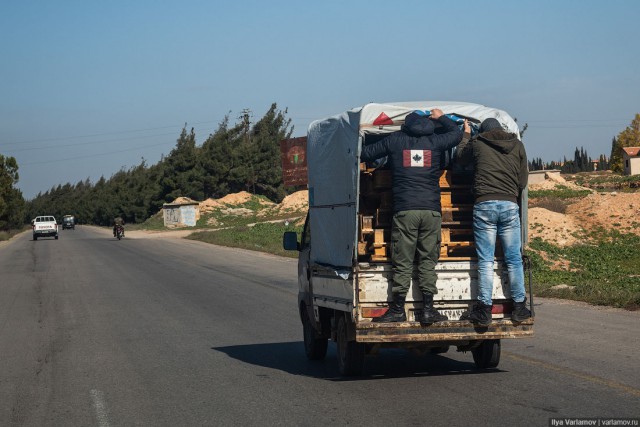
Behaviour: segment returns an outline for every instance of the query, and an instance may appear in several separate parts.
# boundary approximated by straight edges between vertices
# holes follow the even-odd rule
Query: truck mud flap
[[[416,342],[439,341],[458,341],[500,339],[533,337],[534,320],[530,319],[520,323],[516,323],[510,320],[495,320],[487,327],[475,326],[467,321],[456,321],[440,322],[424,328],[418,322],[385,323],[359,322],[356,326],[356,341],[373,343],[386,342]]]

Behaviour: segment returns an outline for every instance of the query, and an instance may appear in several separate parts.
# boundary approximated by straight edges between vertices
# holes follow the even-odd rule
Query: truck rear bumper
[[[365,343],[402,342],[416,342],[449,341],[447,342],[532,337],[534,320],[529,318],[526,322],[516,323],[507,319],[496,319],[487,327],[477,327],[467,321],[453,321],[439,322],[427,327],[423,327],[417,322],[385,323],[359,322],[356,326],[356,341]]]
[[[39,237],[43,237],[54,236],[58,234],[59,233],[55,230],[50,230],[45,231],[37,231],[33,233],[33,235]]]

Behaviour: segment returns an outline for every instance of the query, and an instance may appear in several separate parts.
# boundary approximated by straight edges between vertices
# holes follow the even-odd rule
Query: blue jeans
[[[521,229],[518,205],[514,202],[496,200],[481,202],[474,205],[473,214],[473,226],[476,250],[478,257],[478,275],[479,281],[478,300],[487,305],[492,305],[492,297],[494,270],[494,261],[496,237],[500,238],[504,254],[504,259],[507,266],[511,297],[516,302],[522,302],[525,298],[524,275],[521,250]]]

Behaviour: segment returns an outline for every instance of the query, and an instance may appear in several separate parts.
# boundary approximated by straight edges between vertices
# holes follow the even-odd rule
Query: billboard
[[[282,140],[280,144],[282,168],[283,182],[285,186],[300,186],[307,185],[308,181],[307,172],[307,162],[306,149],[307,137],[300,137]]]

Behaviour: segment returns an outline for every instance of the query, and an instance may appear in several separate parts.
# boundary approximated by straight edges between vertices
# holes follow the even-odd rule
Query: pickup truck
[[[380,323],[371,321],[386,312],[391,296],[392,267],[390,253],[390,230],[393,210],[391,188],[392,172],[382,164],[368,164],[360,161],[361,148],[400,128],[411,111],[438,108],[453,118],[469,120],[476,132],[481,121],[492,116],[511,132],[520,135],[516,122],[504,111],[471,103],[426,101],[408,103],[371,104],[311,123],[307,133],[306,149],[309,201],[309,210],[300,241],[295,232],[286,232],[283,237],[284,249],[298,251],[298,311],[301,320],[306,357],[312,360],[324,360],[329,339],[336,342],[339,372],[345,376],[361,374],[366,354],[374,354],[385,347],[399,347],[423,352],[444,353],[453,347],[462,352],[471,352],[477,369],[496,368],[500,362],[501,339],[533,337],[534,318],[518,323],[511,321],[512,304],[509,292],[508,273],[499,248],[494,265],[492,324],[481,328],[459,317],[477,301],[478,274],[472,227],[473,198],[471,192],[473,171],[454,163],[453,152],[448,153],[448,165],[440,179],[442,214],[442,226],[440,259],[436,267],[438,292],[434,298],[434,305],[439,312],[448,316],[449,320],[424,327],[416,321],[415,312],[422,308],[422,295],[414,279],[405,301],[406,322]],[[520,202],[523,239],[526,243],[527,193],[525,189]],[[529,295],[530,308],[533,313],[533,300]],[[529,268],[529,291],[531,291],[531,273]]]
[[[58,225],[54,216],[37,216],[33,221],[32,232],[33,230],[33,239],[34,241],[38,239],[38,237],[49,237],[53,236],[57,241],[58,237]]]

